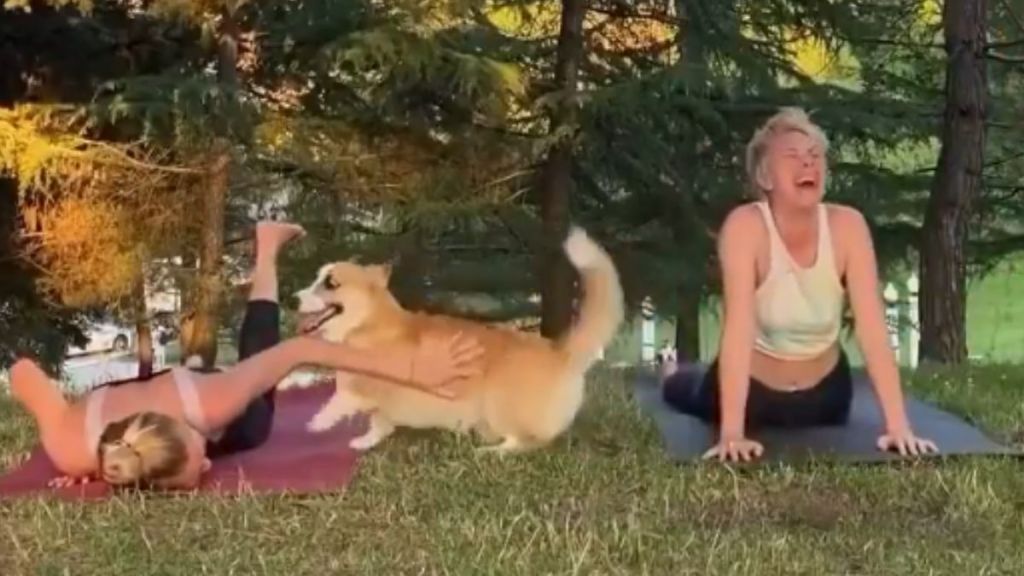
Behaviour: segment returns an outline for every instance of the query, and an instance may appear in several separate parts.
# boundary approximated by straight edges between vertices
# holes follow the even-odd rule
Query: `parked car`
[[[125,352],[131,348],[133,331],[128,328],[109,321],[104,322],[95,322],[86,327],[85,336],[88,341],[84,347],[69,346],[68,355],[72,356],[102,352]]]

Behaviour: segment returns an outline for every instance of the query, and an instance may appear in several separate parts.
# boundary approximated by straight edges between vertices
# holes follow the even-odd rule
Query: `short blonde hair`
[[[827,153],[829,146],[828,138],[820,127],[810,120],[809,116],[803,109],[796,107],[785,107],[767,120],[753,135],[747,145],[745,163],[747,182],[751,193],[758,198],[763,198],[767,192],[758,184],[758,177],[763,167],[764,158],[771,140],[776,136],[790,132],[800,132],[813,139],[822,147],[822,154]]]
[[[165,415],[144,411],[108,425],[101,435],[98,451],[99,469],[102,476],[108,483],[115,485],[137,484],[174,477],[184,469],[188,458],[187,450],[180,421]]]

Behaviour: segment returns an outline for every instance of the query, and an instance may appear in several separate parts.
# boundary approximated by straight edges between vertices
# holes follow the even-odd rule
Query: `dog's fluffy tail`
[[[623,294],[617,270],[609,254],[580,227],[572,227],[563,247],[570,261],[580,274],[583,293],[577,320],[561,342],[561,346],[567,353],[572,364],[582,370],[588,369],[596,360],[599,354],[612,340],[624,317]]]

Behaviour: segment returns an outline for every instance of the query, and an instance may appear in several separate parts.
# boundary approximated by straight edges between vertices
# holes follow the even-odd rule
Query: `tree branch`
[[[1024,23],[1021,19],[1016,13],[1010,3],[1006,0],[1002,0],[1001,3],[1006,10],[1009,14],[1011,18],[1018,27],[1019,31],[1024,32]]]
[[[846,39],[849,43],[857,43],[869,45],[892,46],[908,48],[921,48],[944,49],[945,45],[941,43],[919,43],[879,38],[867,38],[851,37]]]
[[[596,13],[616,19],[626,19],[647,20],[676,27],[686,22],[686,18],[675,17],[670,15],[666,12],[646,11],[637,9],[635,10],[629,10],[628,4],[624,2],[613,2],[613,7],[608,7],[597,5],[591,5],[586,8],[590,13]]]
[[[1020,39],[1016,40],[1003,42],[990,42],[986,44],[987,48],[991,49],[995,49],[1010,48],[1019,46],[1024,45],[1024,39]]]
[[[1024,64],[1024,57],[1020,56],[1012,56],[1000,53],[994,50],[989,49],[985,51],[985,56],[989,59],[998,62],[1010,64]]]

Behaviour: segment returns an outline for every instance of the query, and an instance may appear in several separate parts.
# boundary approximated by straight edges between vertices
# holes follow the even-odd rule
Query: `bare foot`
[[[271,221],[262,221],[256,224],[256,250],[258,255],[262,257],[274,257],[283,245],[292,240],[304,236],[306,232],[302,226],[290,223]]]
[[[26,359],[20,359],[11,367],[10,376],[11,390],[15,399],[20,403],[39,421],[50,419],[67,407],[67,402],[62,393],[45,372],[33,361]]]
[[[15,399],[24,404],[26,400],[31,394],[33,389],[45,384],[48,379],[46,374],[34,361],[23,358],[16,361],[10,369],[10,378],[11,390]]]
[[[678,366],[677,362],[669,360],[664,361],[659,368],[659,380],[662,382],[674,374],[678,371]]]

